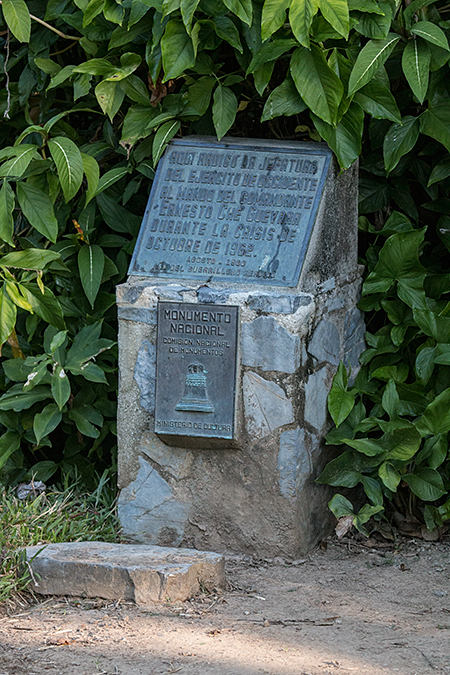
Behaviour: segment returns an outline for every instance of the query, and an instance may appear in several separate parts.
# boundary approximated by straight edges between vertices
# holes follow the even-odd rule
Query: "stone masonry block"
[[[324,319],[318,324],[308,345],[308,352],[320,362],[325,361],[334,365],[338,365],[340,358],[340,342],[339,333],[335,325]]]
[[[271,433],[277,428],[294,422],[294,414],[291,400],[287,398],[282,388],[273,382],[264,379],[252,372],[246,372],[243,379],[245,421],[248,432],[255,438],[261,438]]]
[[[122,489],[119,497],[118,508],[119,517],[125,533],[139,541],[161,545],[179,545],[182,539],[189,510],[189,506],[176,498],[170,486],[145,458],[139,457],[140,467],[136,479]]]
[[[137,356],[134,372],[134,378],[140,390],[140,405],[149,412],[153,413],[155,408],[156,370],[156,346],[147,340],[143,340]]]
[[[286,431],[281,434],[280,441],[278,459],[279,482],[281,494],[290,499],[295,499],[298,495],[300,486],[311,474],[313,470],[312,462],[308,445],[305,443],[306,431],[298,427],[295,429]]]
[[[267,293],[253,294],[249,295],[247,303],[250,309],[263,311],[276,314],[293,314],[302,306],[306,306],[311,304],[312,300],[311,296],[307,294],[278,294],[269,292]]]
[[[327,412],[327,405],[328,387],[327,382],[328,376],[326,366],[310,376],[305,385],[305,410],[304,414],[305,420],[317,430],[321,430],[325,424]]]
[[[241,330],[241,353],[243,366],[260,367],[265,371],[276,371],[286,373],[294,373],[300,365],[300,340],[298,336],[291,333],[277,323],[273,317],[260,317],[254,321],[243,324]]]
[[[168,600],[173,601],[185,601],[197,593],[201,585],[211,589],[225,586],[224,560],[221,555],[210,552],[142,545],[95,542],[74,542],[28,547],[25,552],[38,584],[32,584],[33,590],[42,595],[97,597],[113,600],[133,601],[144,606],[150,603]]]

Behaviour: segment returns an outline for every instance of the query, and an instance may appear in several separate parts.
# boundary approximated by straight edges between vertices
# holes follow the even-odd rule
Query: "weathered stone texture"
[[[243,324],[241,328],[241,350],[242,364],[251,367],[259,367],[264,371],[277,371],[283,373],[294,373],[300,365],[300,340],[298,336],[292,334],[277,323],[273,317],[260,317],[253,321]]]
[[[52,595],[92,597],[99,597],[109,600],[120,600],[133,601],[142,606],[161,601],[185,601],[197,593],[201,586],[211,589],[223,587],[225,583],[224,560],[220,554],[192,550],[143,545],[116,544],[101,542],[72,542],[29,547],[25,551],[37,583],[32,583],[33,591],[43,595]]]
[[[249,434],[255,438],[262,438],[268,435],[280,427],[294,422],[294,415],[292,403],[286,396],[282,388],[273,382],[265,379],[252,372],[244,373],[243,388],[246,427]]]

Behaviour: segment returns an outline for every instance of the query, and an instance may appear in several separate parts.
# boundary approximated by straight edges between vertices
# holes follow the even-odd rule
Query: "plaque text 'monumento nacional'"
[[[234,306],[168,302],[159,302],[158,310],[155,433],[166,436],[185,436],[227,439],[234,439],[237,334],[238,330],[238,308]]]
[[[158,167],[129,273],[133,275],[167,278],[178,278],[292,286],[297,284],[320,200],[331,156],[330,150],[324,145],[229,139],[221,142],[206,137],[189,137],[171,142]]]

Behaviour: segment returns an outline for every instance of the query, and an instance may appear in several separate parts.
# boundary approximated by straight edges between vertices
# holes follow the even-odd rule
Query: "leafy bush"
[[[328,440],[345,444],[344,456],[328,467],[322,479],[337,485],[362,483],[374,509],[395,498],[399,508],[425,514],[429,524],[447,516],[448,472],[446,402],[450,386],[446,347],[450,346],[447,330],[449,219],[450,133],[448,14],[447,0],[264,0],[33,0],[3,0],[0,112],[0,235],[2,242],[1,341],[6,359],[1,381],[0,420],[5,432],[0,444],[0,464],[13,480],[28,472],[46,478],[60,470],[82,473],[88,479],[112,463],[116,363],[114,285],[123,280],[144,209],[150,180],[167,142],[176,134],[190,133],[326,140],[344,169],[361,158],[361,221],[363,256],[368,270],[361,307],[368,313],[369,347],[354,387],[349,389],[341,367],[329,401],[337,427]],[[85,351],[77,348],[88,328],[104,346]],[[330,473],[337,465],[351,474]]]

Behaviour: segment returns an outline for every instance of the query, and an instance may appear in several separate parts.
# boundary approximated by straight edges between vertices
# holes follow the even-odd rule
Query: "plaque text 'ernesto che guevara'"
[[[162,435],[170,435],[230,439],[234,438],[237,339],[238,327],[238,307],[224,305],[166,302],[159,302],[158,309],[155,432]]]
[[[168,278],[209,279],[239,282],[293,286],[297,284],[324,184],[331,154],[328,149],[319,145],[294,143],[278,146],[269,141],[256,143],[250,141],[217,142],[213,139],[191,137],[171,142],[160,162],[153,185],[129,274]]]

